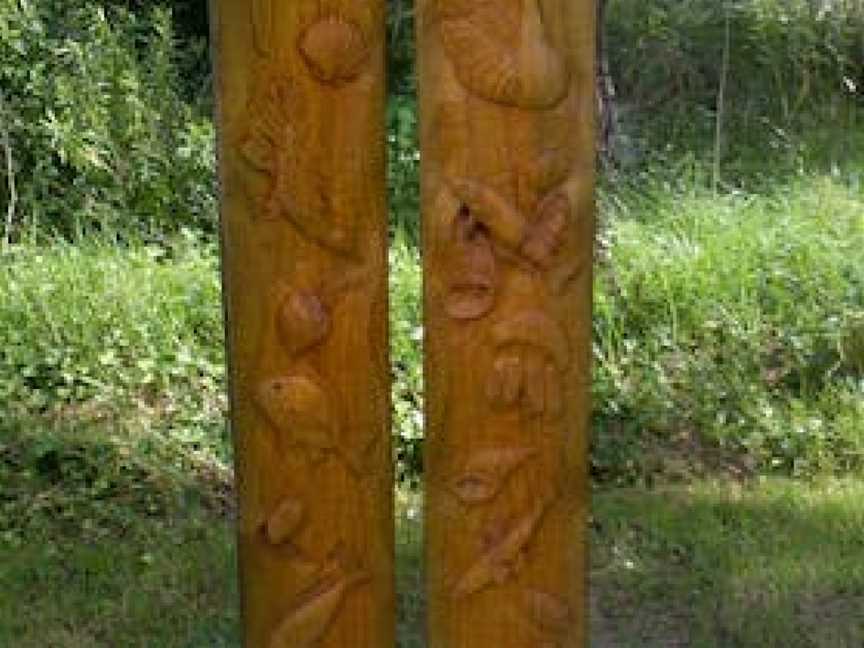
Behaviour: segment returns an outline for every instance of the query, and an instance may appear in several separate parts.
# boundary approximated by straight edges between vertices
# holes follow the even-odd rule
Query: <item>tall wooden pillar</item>
[[[425,457],[427,485],[427,564],[430,648],[551,648],[583,646],[586,640],[586,476],[589,412],[593,209],[595,8],[592,0],[420,0],[418,8],[422,139],[428,419]]]
[[[386,246],[384,96],[384,0],[211,0],[216,55],[224,270],[232,413],[239,498],[239,548],[245,644],[248,648],[332,648],[393,646],[392,497],[388,399]]]

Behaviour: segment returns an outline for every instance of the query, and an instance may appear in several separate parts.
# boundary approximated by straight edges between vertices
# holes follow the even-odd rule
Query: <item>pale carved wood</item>
[[[594,183],[594,3],[588,0],[420,0],[418,8],[423,164],[423,193],[426,336],[427,434],[426,438],[428,629],[431,648],[556,648],[586,645],[586,569],[587,465]]]
[[[392,487],[389,436],[389,371],[387,359],[386,224],[384,165],[384,0],[212,0],[211,5],[216,57],[225,292],[239,511],[239,547],[245,647],[252,648],[326,648],[394,645]]]

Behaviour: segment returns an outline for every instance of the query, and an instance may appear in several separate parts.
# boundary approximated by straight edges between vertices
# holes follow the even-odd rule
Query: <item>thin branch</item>
[[[7,125],[10,116],[6,109],[5,97],[0,91],[0,142],[5,153],[6,172],[9,193],[4,231],[3,246],[5,250],[11,245],[12,233],[18,199],[15,176],[12,144],[9,129]]]
[[[718,92],[716,112],[715,139],[713,179],[713,190],[716,195],[718,191],[720,181],[723,125],[730,59],[731,39],[731,11],[728,1],[725,5],[724,47],[720,81]]]

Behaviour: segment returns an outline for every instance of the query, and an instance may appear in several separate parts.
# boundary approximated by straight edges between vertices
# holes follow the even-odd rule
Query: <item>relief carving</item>
[[[562,100],[568,91],[570,79],[565,58],[558,47],[550,39],[540,0],[497,1],[493,0],[438,0],[435,4],[435,14],[441,25],[441,35],[445,50],[453,63],[457,77],[466,89],[489,101],[526,109],[543,109],[552,107]]]
[[[275,631],[269,644],[269,648],[313,648],[319,645],[334,621],[348,593],[355,588],[369,581],[369,575],[363,572],[356,572],[341,576],[333,582],[317,586],[303,597],[304,601],[281,622]]]
[[[295,357],[323,343],[330,330],[330,316],[327,308],[318,296],[302,292],[290,291],[282,301],[278,308],[277,322],[282,343],[290,354]]]
[[[220,177],[223,184],[223,234],[231,361],[232,426],[235,438],[240,524],[240,562],[243,572],[244,646],[336,648],[346,636],[356,636],[360,645],[392,645],[393,632],[385,620],[392,603],[389,515],[391,505],[389,431],[386,424],[390,393],[386,357],[386,254],[387,222],[384,179],[386,140],[383,130],[385,2],[347,0],[219,0],[213,18],[218,54]]]
[[[509,476],[526,461],[536,454],[536,450],[532,448],[511,448],[501,447],[477,452],[472,455],[463,468],[452,481],[452,489],[459,499],[466,504],[476,504],[488,502],[496,497],[500,492]]]
[[[420,0],[419,31],[424,202],[424,264],[426,271],[427,345],[435,363],[426,374],[430,407],[426,454],[429,552],[445,564],[430,563],[431,645],[494,645],[505,648],[576,645],[579,621],[571,612],[581,591],[574,579],[572,505],[578,471],[585,469],[568,440],[586,438],[584,409],[589,401],[582,381],[591,321],[580,321],[590,304],[592,153],[582,146],[591,142],[593,74],[588,45],[593,33],[594,7],[586,0]],[[502,620],[498,610],[513,605],[523,613]]]
[[[523,588],[520,594],[520,600],[522,612],[536,629],[543,645],[554,646],[560,646],[573,619],[572,609],[566,600],[554,594],[529,587]]]
[[[325,83],[345,83],[358,77],[363,69],[370,55],[370,47],[366,37],[358,25],[334,16],[330,16],[320,20],[303,32],[298,43],[299,50],[309,69],[316,78]]]
[[[458,599],[464,598],[476,593],[492,585],[502,585],[517,574],[523,564],[527,550],[549,506],[550,502],[538,502],[526,516],[508,528],[490,527],[482,540],[484,547],[484,553],[465,573],[459,580],[453,590],[453,596]]]

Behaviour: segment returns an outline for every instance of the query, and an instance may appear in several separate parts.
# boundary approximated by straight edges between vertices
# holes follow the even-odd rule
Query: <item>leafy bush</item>
[[[71,3],[42,0],[23,2],[5,0],[0,5],[0,85],[3,89],[3,117],[11,138],[15,177],[19,195],[16,218],[20,237],[27,231],[69,237],[94,234],[108,237],[157,239],[167,233],[194,226],[211,232],[215,227],[214,130],[206,112],[206,95],[190,97],[187,70],[206,55],[202,45],[186,42],[181,48],[174,35],[170,11],[160,8],[138,14],[121,9],[104,10],[97,2]],[[0,192],[0,208],[5,209],[9,196]]]

